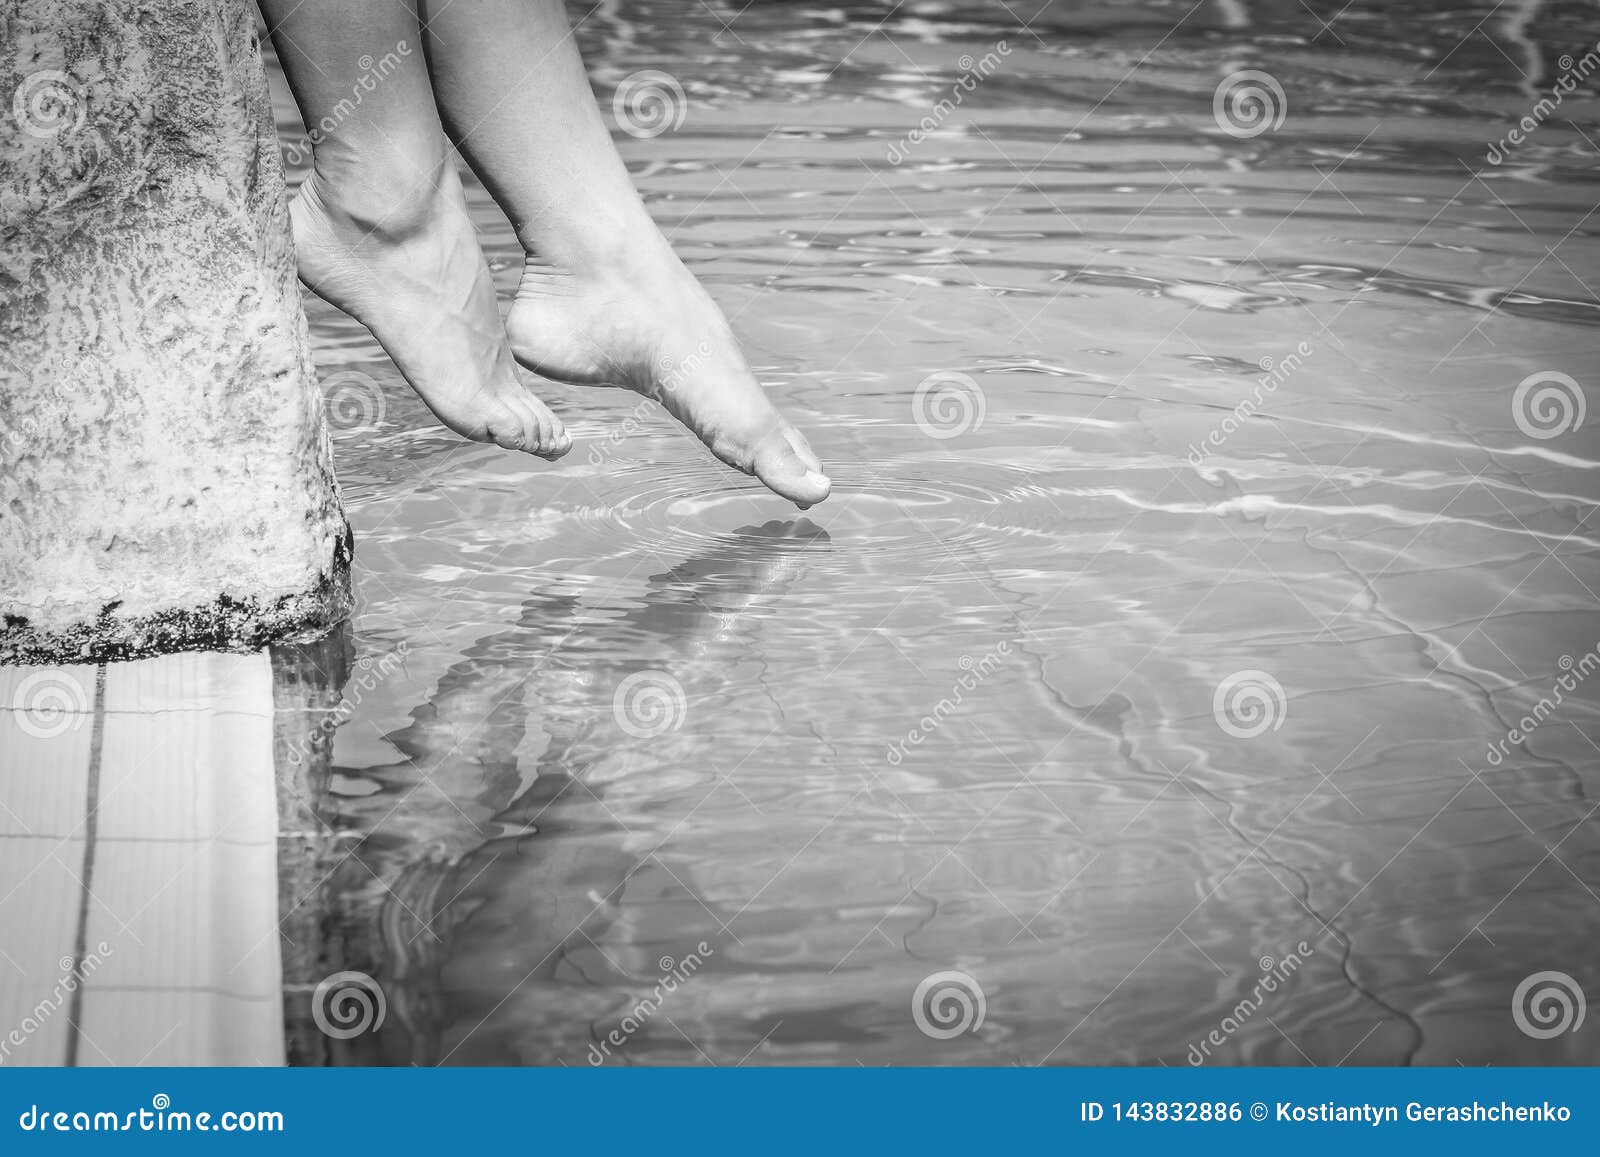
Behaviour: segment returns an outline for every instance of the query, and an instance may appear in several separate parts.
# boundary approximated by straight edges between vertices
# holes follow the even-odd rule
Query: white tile
[[[0,836],[27,835],[63,837],[77,832],[85,814],[86,785],[94,728],[95,668],[91,666],[66,667],[0,667]]]

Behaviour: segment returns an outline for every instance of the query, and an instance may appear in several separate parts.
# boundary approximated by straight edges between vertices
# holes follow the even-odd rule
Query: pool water
[[[311,835],[281,842],[292,1059],[305,1063],[538,1064],[1600,1063],[1600,1033],[1539,1030],[1538,972],[1600,1000],[1600,709],[1599,422],[1571,420],[1600,382],[1600,79],[1588,78],[1495,163],[1487,155],[1596,41],[1593,8],[1580,3],[937,3],[735,4],[661,0],[572,9],[601,105],[640,70],[668,72],[684,89],[681,125],[618,143],[655,217],[728,314],[765,386],[805,431],[836,482],[831,500],[802,515],[719,465],[656,408],[627,393],[535,383],[578,440],[559,465],[464,442],[435,425],[363,329],[307,299],[357,551],[356,692],[325,689],[324,766],[298,781]],[[338,969],[369,973],[388,1002],[381,1028],[344,1041],[307,1029],[306,990]],[[471,204],[503,294],[513,290],[521,255],[501,214],[474,182]],[[1269,74],[1265,132],[1213,107],[1219,87],[1242,70]],[[275,70],[285,145],[304,135]]]

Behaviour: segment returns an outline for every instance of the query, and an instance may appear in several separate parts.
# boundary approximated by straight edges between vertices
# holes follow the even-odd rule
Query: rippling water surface
[[[463,442],[435,426],[364,331],[318,301],[307,304],[323,374],[357,371],[381,382],[383,402],[337,433],[338,462],[357,537],[360,681],[303,803],[325,835],[284,869],[293,974],[365,969],[389,997],[382,1031],[344,1043],[304,1033],[298,1060],[407,1063],[1184,1063],[1214,1029],[1211,1063],[1597,1062],[1600,1033],[1529,1036],[1512,1013],[1513,990],[1530,973],[1558,969],[1600,999],[1600,678],[1585,682],[1600,635],[1597,423],[1560,410],[1600,388],[1599,106],[1592,77],[1496,165],[1485,156],[1600,34],[1591,4],[1336,3],[701,4],[681,1],[573,9],[600,102],[639,69],[671,72],[686,92],[683,124],[654,138],[617,137],[654,215],[730,316],[763,383],[805,430],[835,479],[835,497],[803,516],[718,465],[656,409],[627,394],[536,383],[579,441],[558,466]],[[1284,90],[1282,124],[1252,137],[1226,133],[1212,110],[1217,86],[1239,70],[1267,71]],[[472,203],[503,292],[513,290],[521,256],[500,213],[475,183]],[[913,1012],[919,982],[953,970],[967,997]],[[946,115],[933,111],[988,54],[999,64]],[[1526,741],[1490,750],[1533,711]],[[285,141],[303,134],[282,102]]]

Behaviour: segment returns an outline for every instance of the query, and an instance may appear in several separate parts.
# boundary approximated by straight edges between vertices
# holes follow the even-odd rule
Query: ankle
[[[516,231],[526,254],[526,269],[538,276],[548,275],[555,271],[563,271],[585,286],[607,291],[625,292],[658,282],[682,268],[675,254],[647,214],[636,220],[585,221],[583,229],[562,229],[519,227]]]
[[[459,179],[448,159],[414,163],[408,167],[392,166],[359,167],[340,163],[324,163],[320,154],[307,184],[307,195],[333,220],[379,242],[399,242],[414,238],[438,222],[441,213],[449,210],[449,184]]]

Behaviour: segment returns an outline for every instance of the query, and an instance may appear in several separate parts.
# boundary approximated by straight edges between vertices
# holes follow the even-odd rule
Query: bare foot
[[[571,440],[559,419],[520,383],[504,337],[493,285],[466,212],[458,174],[446,163],[436,187],[418,198],[419,203],[396,207],[382,192],[335,185],[315,173],[303,183],[290,208],[301,280],[317,294],[363,323],[375,336],[409,382],[443,424],[465,437],[555,460],[571,449]]]
[[[730,327],[710,296],[654,230],[623,258],[570,270],[529,257],[505,327],[516,360],[541,374],[564,382],[628,387],[656,400],[701,439],[718,459],[756,478],[803,509],[827,498],[831,484],[803,436],[777,411],[745,363]]]

